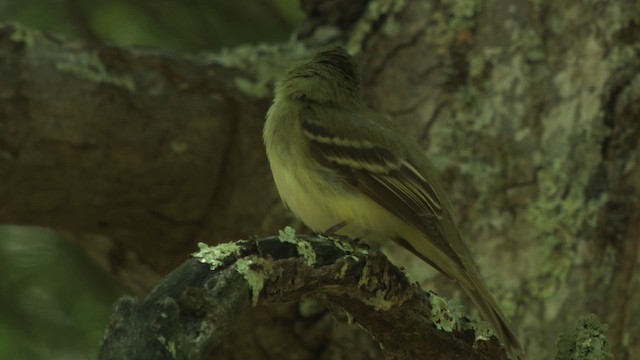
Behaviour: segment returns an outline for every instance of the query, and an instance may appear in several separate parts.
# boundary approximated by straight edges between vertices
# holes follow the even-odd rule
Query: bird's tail
[[[511,328],[507,320],[488,290],[484,282],[475,270],[475,266],[468,270],[469,281],[460,281],[463,288],[481,314],[485,321],[489,322],[491,326],[498,338],[502,342],[513,359],[523,357],[523,350],[515,334]]]

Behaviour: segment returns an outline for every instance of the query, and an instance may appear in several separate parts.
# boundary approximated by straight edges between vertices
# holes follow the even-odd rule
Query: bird
[[[356,238],[375,236],[394,241],[443,274],[459,283],[510,354],[520,353],[522,348],[513,330],[480,276],[453,217],[453,209],[438,178],[437,170],[418,143],[405,135],[398,125],[384,115],[368,107],[363,100],[359,68],[354,59],[341,46],[328,46],[317,51],[310,59],[295,62],[276,85],[274,99],[267,113],[263,131],[263,140],[276,187],[285,205],[313,231],[322,232],[331,228],[338,234]]]

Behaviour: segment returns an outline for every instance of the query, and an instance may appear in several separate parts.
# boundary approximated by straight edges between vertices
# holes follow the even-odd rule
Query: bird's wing
[[[310,153],[321,164],[338,172],[344,181],[382,206],[392,214],[403,220],[420,231],[453,261],[462,266],[459,255],[450,245],[441,226],[442,216],[449,216],[436,190],[419,170],[402,154],[399,146],[393,146],[392,139],[388,139],[391,134],[387,129],[370,122],[366,124],[367,139],[351,137],[345,133],[345,127],[339,125],[331,127],[319,120],[315,112],[310,108],[306,108],[300,114],[302,131],[308,142]],[[335,111],[332,116],[346,117],[342,119],[335,119],[331,123],[342,124],[352,120],[352,125],[362,124],[363,119],[353,119],[356,115],[343,111]],[[405,240],[399,243],[442,272],[448,275],[441,267],[412,248]]]

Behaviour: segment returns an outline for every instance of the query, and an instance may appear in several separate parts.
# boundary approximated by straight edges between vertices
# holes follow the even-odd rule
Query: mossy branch
[[[331,306],[344,311],[379,343],[387,359],[507,359],[506,355],[495,337],[484,341],[471,326],[471,322],[435,294],[426,292],[408,280],[403,272],[388,261],[382,253],[355,243],[348,239],[296,235],[293,231],[287,230],[278,235],[253,241],[238,241],[211,247],[202,244],[200,251],[170,274],[142,301],[127,297],[119,300],[110,319],[101,348],[99,359],[205,359],[223,339],[245,311],[253,305],[289,302],[311,297],[325,298]]]

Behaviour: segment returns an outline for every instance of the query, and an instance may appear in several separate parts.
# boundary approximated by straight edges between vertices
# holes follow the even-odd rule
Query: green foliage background
[[[0,218],[0,318],[0,359],[95,359],[104,327],[113,303],[123,292],[76,246],[66,241],[51,230],[32,227],[20,227],[2,223]],[[296,0],[214,0],[158,1],[40,0],[34,1],[0,0],[0,22],[17,22],[29,27],[62,35],[69,39],[93,45],[138,46],[156,47],[176,52],[206,51],[243,43],[286,41],[295,25],[303,18]]]
[[[86,359],[95,357],[100,339],[113,302],[121,292],[113,283],[82,251],[51,231],[46,229],[11,226],[2,226],[0,230],[0,314],[0,359]]]
[[[186,0],[182,1],[162,0],[155,1],[137,0],[39,0],[31,1],[9,0],[0,0],[0,21],[16,21],[31,27],[64,35],[70,38],[80,40],[86,43],[120,45],[141,45],[181,51],[207,50],[244,43],[272,42],[286,40],[294,27],[303,17],[296,0]]]

